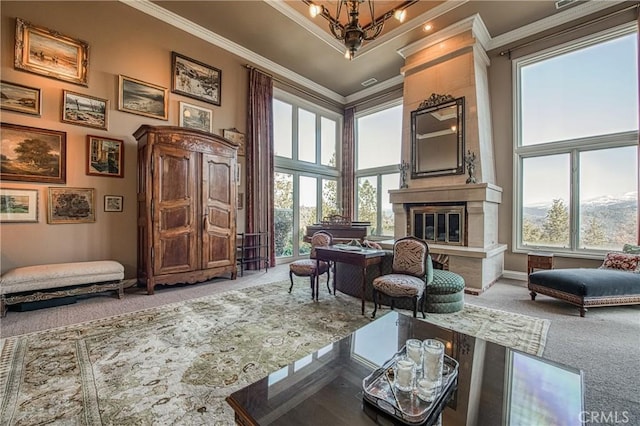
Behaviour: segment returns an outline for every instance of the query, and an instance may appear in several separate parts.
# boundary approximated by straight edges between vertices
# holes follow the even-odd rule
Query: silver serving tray
[[[390,359],[382,366],[363,379],[363,396],[365,400],[380,410],[405,424],[414,425],[429,424],[438,417],[452,393],[457,386],[458,362],[454,359],[445,354],[444,356],[442,385],[436,398],[431,402],[425,402],[417,396],[417,391],[403,392],[396,389],[393,385],[393,374],[389,374],[398,356],[405,355],[406,348],[404,347]]]

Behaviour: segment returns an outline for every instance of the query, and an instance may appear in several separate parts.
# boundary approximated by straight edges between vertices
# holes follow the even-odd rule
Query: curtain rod
[[[640,2],[600,17],[596,18],[573,27],[567,28],[558,32],[544,36],[499,52],[500,57],[507,55],[510,60],[512,52],[539,42],[572,32],[597,23],[632,9],[636,8],[636,9],[640,8]]]

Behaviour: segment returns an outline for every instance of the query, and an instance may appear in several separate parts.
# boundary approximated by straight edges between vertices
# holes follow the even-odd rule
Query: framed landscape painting
[[[57,131],[4,123],[0,123],[0,130],[2,134],[0,150],[0,179],[4,180],[55,183],[66,183],[66,133]]]
[[[87,86],[87,73],[89,45],[84,41],[60,34],[56,31],[36,26],[17,17],[16,22],[15,47],[15,55],[14,68],[76,84]]]
[[[172,51],[172,92],[180,94],[219,106],[221,105],[221,70],[187,57],[181,55]]]
[[[122,178],[124,175],[124,140],[107,138],[99,136],[87,135],[87,153],[86,174],[96,176],[118,177]]]
[[[69,91],[63,89],[62,121],[73,124],[107,130],[108,100],[98,98]]]
[[[5,81],[0,81],[0,108],[6,110],[39,116],[41,115],[41,90],[39,89]]]
[[[223,137],[237,143],[238,145],[238,156],[245,156],[245,135],[237,130],[238,129],[232,128],[234,129],[223,129]]]
[[[182,127],[195,129],[205,131],[210,133],[213,132],[213,122],[212,118],[213,112],[212,110],[189,104],[184,102],[180,102],[180,114],[179,125]]]
[[[94,188],[88,188],[50,187],[48,190],[48,206],[47,223],[52,224],[89,223],[95,222],[95,203]]]
[[[38,190],[31,189],[0,188],[0,222],[38,222]]]
[[[119,102],[118,109],[127,112],[168,121],[168,89],[152,84],[121,75],[119,75]]]

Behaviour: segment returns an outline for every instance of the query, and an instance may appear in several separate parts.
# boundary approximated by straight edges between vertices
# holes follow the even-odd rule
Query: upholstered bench
[[[47,300],[58,298],[114,290],[119,298],[123,298],[124,294],[123,287],[124,267],[116,261],[106,260],[104,261],[95,261],[39,265],[15,268],[7,272],[0,277],[0,314],[5,317],[8,306],[21,303]]]
[[[433,269],[433,279],[427,284],[426,293],[426,303],[425,310],[429,313],[450,313],[457,312],[463,309],[464,305],[464,294],[465,282],[463,277],[455,273],[445,270]]]
[[[584,317],[588,307],[620,305],[640,304],[640,273],[611,269],[600,269],[572,268],[566,269],[542,270],[529,274],[528,288],[530,292],[531,299],[535,300],[537,294],[542,294],[563,300],[579,307],[581,317]]]

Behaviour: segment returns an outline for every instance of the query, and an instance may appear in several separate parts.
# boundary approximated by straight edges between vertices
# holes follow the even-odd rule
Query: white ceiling
[[[178,1],[121,0],[122,2],[191,33],[244,58],[251,64],[320,94],[339,103],[349,103],[401,82],[400,70],[404,62],[399,50],[421,39],[436,38],[439,31],[476,14],[481,18],[489,34],[485,49],[498,51],[543,31],[591,18],[630,2],[612,1],[578,1],[559,10],[555,6],[555,1],[544,0],[494,1],[473,0],[421,1],[408,8],[406,21],[402,25],[390,19],[380,37],[363,45],[352,61],[345,59],[342,44],[329,35],[327,21],[319,17],[314,20],[306,13],[307,8],[301,0],[197,1],[184,0]],[[365,88],[361,83],[374,77],[378,83]],[[422,25],[427,22],[434,26],[430,33],[423,32]],[[364,5],[361,13],[369,14]]]

